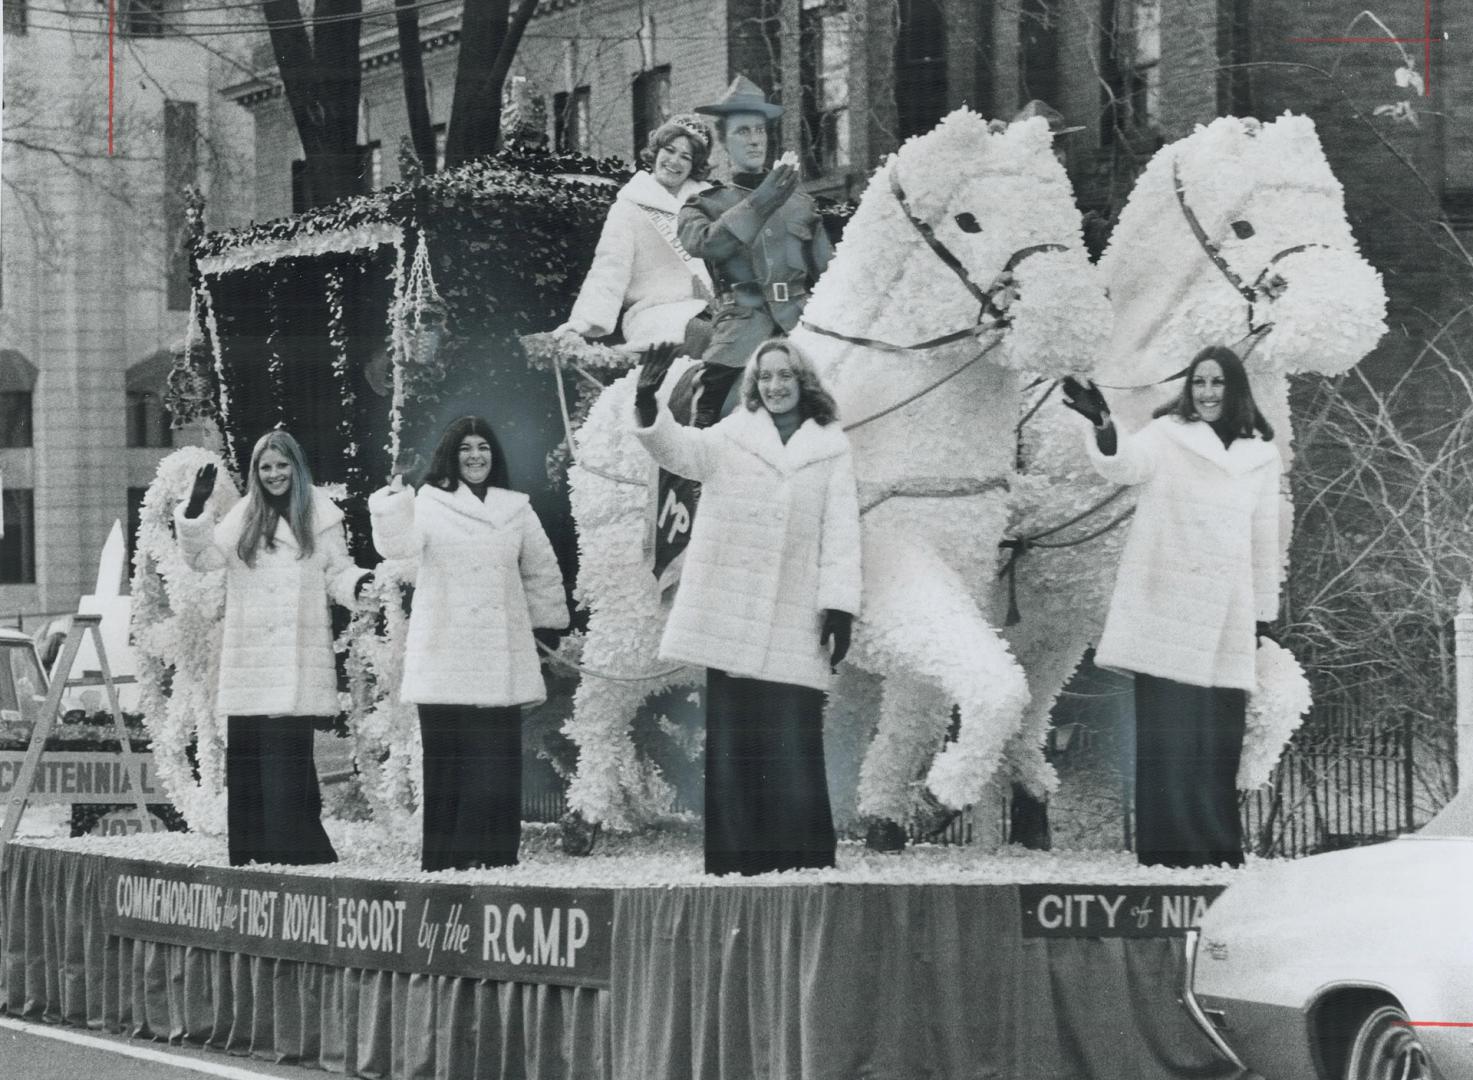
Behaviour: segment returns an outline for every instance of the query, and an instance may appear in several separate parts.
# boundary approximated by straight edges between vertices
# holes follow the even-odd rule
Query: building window
[[[1151,133],[1158,129],[1160,118],[1160,59],[1161,53],[1160,0],[1106,0],[1107,27],[1107,45],[1112,62],[1107,73],[1109,123],[1102,134],[1102,141],[1110,143],[1117,132]]]
[[[670,92],[670,65],[664,65],[641,73],[634,78],[632,92],[633,114],[633,138],[634,160],[638,160],[638,155],[645,148],[649,135],[671,117]]]
[[[168,448],[173,446],[172,417],[164,404],[164,393],[173,365],[173,356],[168,350],[161,350],[130,366],[125,374],[126,409],[126,445],[131,448]]]
[[[578,87],[571,92],[560,92],[554,95],[555,123],[555,147],[559,152],[589,154],[591,150],[591,90],[587,85]]]
[[[897,134],[900,140],[929,131],[947,111],[946,30],[941,0],[900,0],[895,55],[895,94],[897,110]]]
[[[165,35],[167,28],[166,0],[126,0],[118,6],[118,30],[123,36],[136,37],[161,37]]]
[[[1060,68],[1059,61],[1058,16],[1056,0],[1023,0],[1019,10],[1020,61],[1020,102],[1038,100],[1057,108],[1060,101]]]
[[[0,391],[0,448],[24,448],[33,446],[33,433],[32,416],[33,408],[31,391]]]
[[[28,0],[5,0],[3,7],[3,29],[6,34],[25,34],[27,29],[27,12]]]
[[[195,102],[166,100],[164,104],[164,211],[167,260],[167,302],[169,310],[187,310],[191,300],[190,255],[188,248],[187,207],[184,191],[198,182],[197,129],[197,106]]]
[[[802,124],[801,139],[805,171],[814,176],[832,175],[844,171],[851,163],[848,107],[851,29],[851,19],[844,0],[804,0],[800,15],[800,73],[802,89]]]
[[[37,370],[15,349],[0,350],[0,448],[24,448],[33,446],[33,394]]]
[[[172,418],[159,395],[150,391],[128,390],[127,395],[127,445],[131,448],[168,448],[173,447]]]
[[[35,582],[35,539],[33,490],[6,488],[0,498],[0,511],[3,515],[3,535],[0,539],[0,584],[31,584]]]

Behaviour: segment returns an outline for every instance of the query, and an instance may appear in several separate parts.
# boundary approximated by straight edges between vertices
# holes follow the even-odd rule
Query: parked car
[[[1473,786],[1468,786],[1420,831],[1385,843],[1251,868],[1219,896],[1188,940],[1184,1005],[1211,1039],[1234,1061],[1270,1080],[1466,1080],[1473,1077]]]
[[[48,682],[31,636],[16,630],[0,628],[0,720],[33,724],[40,718],[48,688]]]

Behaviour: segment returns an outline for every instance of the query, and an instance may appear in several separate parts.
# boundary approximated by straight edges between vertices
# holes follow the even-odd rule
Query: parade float
[[[578,525],[577,598],[590,613],[583,648],[563,647],[581,671],[568,730],[580,750],[570,801],[607,829],[591,856],[565,855],[555,829],[529,829],[517,868],[420,874],[416,862],[413,719],[391,694],[402,595],[386,576],[379,614],[348,627],[345,711],[371,816],[326,822],[343,861],[312,868],[229,868],[219,830],[218,720],[209,707],[212,582],[180,574],[160,533],[139,544],[140,673],[164,696],[150,711],[163,779],[192,833],[13,845],[4,853],[0,998],[11,1013],[375,1076],[628,1078],[1075,1075],[1128,1078],[1233,1075],[1234,1069],[1178,1008],[1182,937],[1235,871],[1140,868],[1129,852],[916,845],[895,856],[843,843],[837,867],[736,880],[702,876],[698,827],[674,812],[671,784],[630,726],[650,691],[690,681],[654,657],[659,601],[641,558],[652,469],[626,434],[633,378],[601,376],[569,449],[570,505],[542,470],[574,422],[563,363],[530,366],[520,340],[562,320],[612,190],[608,165],[500,160],[470,167],[287,221],[205,238],[198,249],[200,346],[187,354],[177,380],[222,430],[222,463],[238,472],[252,435],[279,422],[310,437],[314,469],[341,485],[349,514],[453,412],[484,411],[518,449],[512,479],[532,496],[573,579],[569,508]],[[879,167],[809,308],[804,333],[851,426],[865,508],[867,604],[830,713],[832,739],[856,749],[832,780],[837,800],[877,815],[909,816],[927,798],[956,807],[1005,782],[1067,801],[1041,751],[1049,714],[1101,615],[1127,502],[1089,477],[1078,419],[1061,414],[1053,381],[1071,371],[1149,398],[1201,341],[1255,339],[1255,374],[1287,433],[1287,374],[1344,369],[1370,350],[1383,328],[1381,285],[1351,242],[1340,193],[1307,120],[1219,121],[1157,154],[1101,268],[1088,265],[1067,181],[1041,121],[999,127],[961,110]],[[1305,707],[1292,661],[1279,656],[1244,769],[1257,781]],[[157,526],[203,449],[164,465],[144,516]]]

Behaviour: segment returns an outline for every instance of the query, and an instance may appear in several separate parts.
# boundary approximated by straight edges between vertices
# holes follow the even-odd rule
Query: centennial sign
[[[613,902],[611,891],[507,886],[445,885],[371,881],[108,859],[103,882],[106,932],[125,937],[348,967],[602,988],[609,985]]]
[[[126,757],[115,751],[70,752],[64,751],[47,751],[37,767],[27,798],[28,803],[112,804],[130,802],[140,793],[147,802],[166,803],[168,799],[157,786],[151,753],[135,752]],[[25,751],[0,751],[0,800],[8,799],[19,775],[26,755]]]
[[[1224,886],[1019,885],[1023,938],[1169,937],[1182,935],[1197,925]]]

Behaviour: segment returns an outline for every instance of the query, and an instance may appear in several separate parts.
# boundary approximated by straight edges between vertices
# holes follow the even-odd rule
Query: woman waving
[[[423,869],[432,870],[516,864],[520,837],[521,789],[521,706],[542,702],[547,697],[533,634],[567,627],[569,619],[562,577],[552,547],[526,495],[509,489],[507,464],[492,428],[480,417],[464,417],[451,423],[442,435],[418,495],[396,482],[369,497],[374,543],[386,560],[409,560],[416,586],[409,623],[400,700],[418,705],[423,749]]]
[[[849,444],[837,419],[835,406],[806,357],[788,340],[772,340],[759,347],[746,367],[738,409],[708,429],[681,427],[654,400],[673,350],[653,350],[641,371],[636,399],[637,435],[660,466],[704,485],[682,580],[661,644],[660,657],[704,666],[707,674],[706,803],[705,871],[718,875],[834,865],[835,841],[824,763],[822,713],[831,671],[845,656],[861,592],[858,498]]]
[[[1281,561],[1279,533],[1281,459],[1270,426],[1256,406],[1243,364],[1230,349],[1216,345],[1200,351],[1189,364],[1181,394],[1136,434],[1117,431],[1100,390],[1065,379],[1066,404],[1095,424],[1090,456],[1102,477],[1138,488],[1137,506],[1121,559],[1111,605],[1095,658],[1098,665],[1134,673],[1137,753],[1136,790],[1137,855],[1141,863],[1180,866],[1242,863],[1242,838],[1235,783],[1245,728],[1247,693],[1254,689],[1256,638],[1278,614]]]
[[[320,787],[313,763],[313,718],[337,716],[339,709],[328,600],[352,607],[367,571],[353,564],[347,550],[342,511],[313,483],[302,449],[289,433],[276,429],[258,439],[251,456],[247,495],[217,523],[202,514],[217,479],[213,464],[199,470],[190,499],[175,512],[176,535],[191,569],[226,571],[226,598],[217,710],[228,717],[226,754],[228,843],[232,866],[250,862],[300,864],[336,861],[336,855],[322,825]]]

